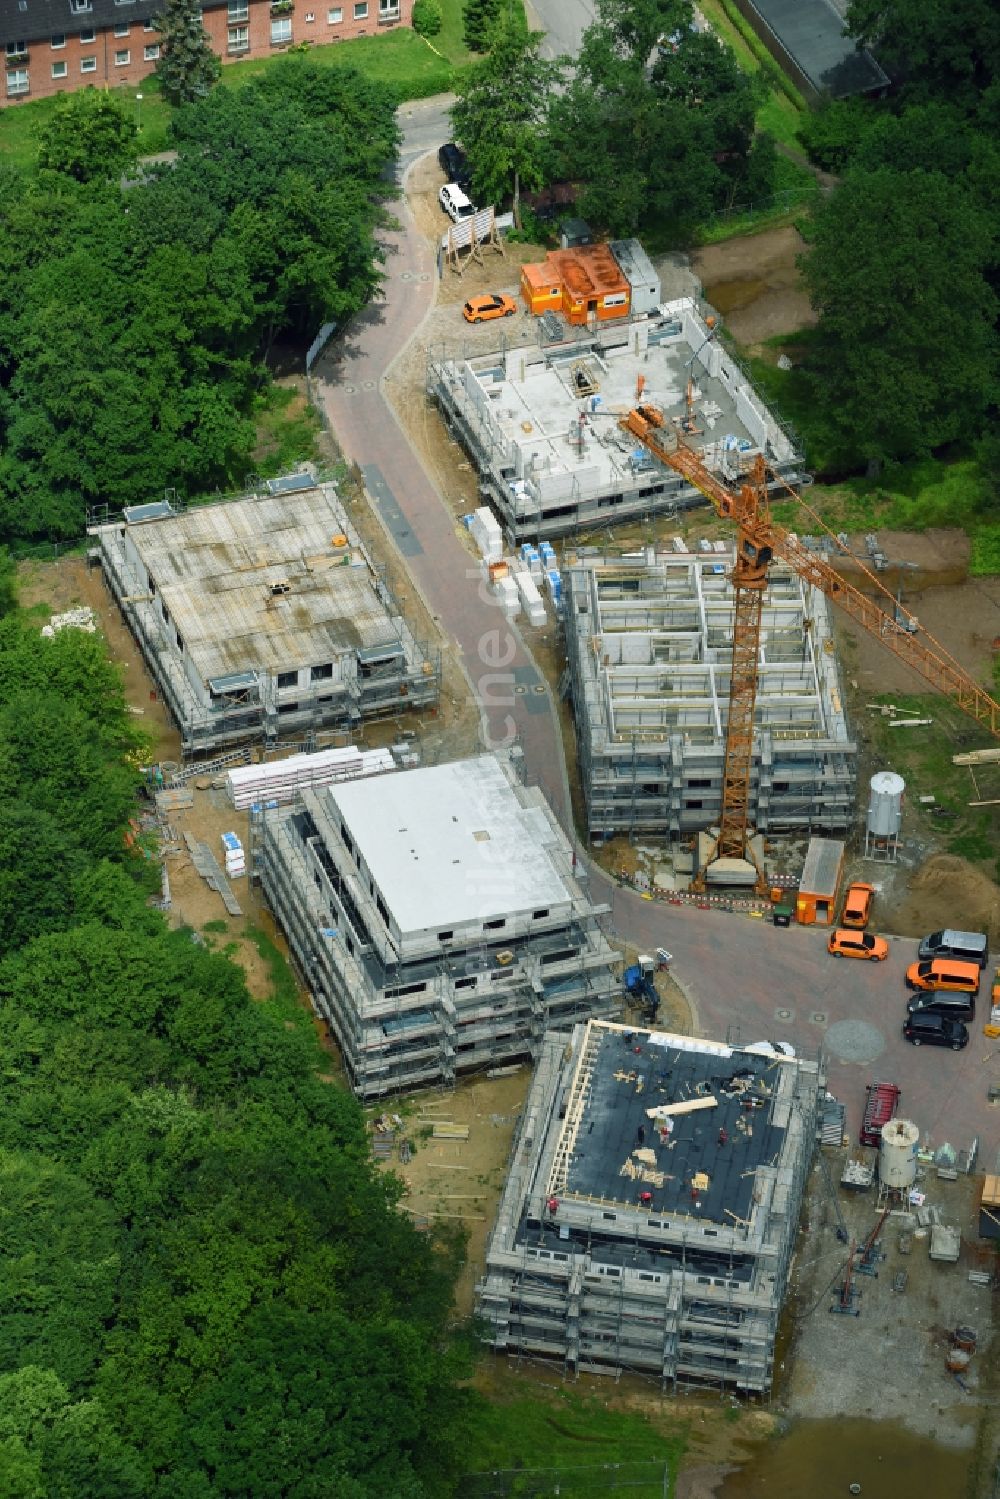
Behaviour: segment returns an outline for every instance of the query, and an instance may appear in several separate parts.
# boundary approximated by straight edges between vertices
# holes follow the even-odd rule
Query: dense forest
[[[814,161],[840,179],[815,216],[804,270],[820,320],[804,360],[815,412],[811,430],[820,464],[835,470],[864,465],[874,474],[883,462],[914,459],[935,451],[976,451],[984,478],[983,507],[996,510],[994,475],[1000,462],[1000,437],[997,430],[1000,260],[1000,9],[990,0],[944,0],[931,7],[918,0],[852,0],[846,20],[851,33],[874,49],[894,82],[885,100],[835,102],[806,120],[802,135]]]
[[[167,923],[149,904],[143,872],[156,868],[122,843],[134,802],[142,747],[101,638],[67,630],[48,640],[13,612],[0,621],[0,1180],[0,1492],[8,1499],[195,1499],[230,1495],[300,1499],[413,1499],[446,1490],[463,1429],[465,1352],[446,1330],[454,1262],[396,1210],[398,1183],[373,1168],[361,1110],[346,1092],[320,1079],[324,1061],[306,1016],[249,1000],[240,967]]]
[[[282,334],[308,335],[327,319],[344,320],[365,304],[378,283],[381,263],[375,233],[384,216],[384,169],[398,142],[391,92],[348,70],[324,69],[297,57],[282,59],[237,91],[220,85],[204,100],[180,108],[171,122],[175,161],[135,168],[134,126],[117,101],[94,90],[65,97],[45,133],[35,173],[0,167],[0,540],[79,537],[89,504],[125,505],[147,500],[170,485],[189,495],[234,485],[251,468],[253,397],[265,378],[259,361]]]

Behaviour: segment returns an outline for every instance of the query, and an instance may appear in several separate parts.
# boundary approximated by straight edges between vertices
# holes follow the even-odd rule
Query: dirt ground
[[[936,640],[977,680],[990,682],[993,655],[992,642],[1000,633],[1000,577],[968,579],[945,586],[930,585],[918,591],[904,584],[902,604],[918,618],[922,636],[931,646]],[[883,644],[838,616],[838,636],[849,644],[844,667],[867,693],[920,693],[928,690],[925,682]],[[925,540],[915,536],[900,543],[900,555],[911,550],[909,543]]]
[[[470,1080],[451,1089],[426,1091],[393,1105],[387,1112],[399,1111],[404,1127],[396,1132],[392,1157],[384,1165],[398,1173],[406,1184],[404,1208],[419,1224],[434,1219],[446,1223],[461,1222],[468,1234],[467,1257],[456,1287],[455,1312],[463,1318],[472,1314],[476,1280],[483,1274],[486,1242],[499,1202],[514,1131],[527,1091],[532,1069],[526,1064],[503,1078]],[[434,1123],[464,1125],[470,1130],[467,1141],[433,1139]],[[412,1153],[408,1163],[401,1162],[398,1147],[400,1138],[407,1138]]]
[[[806,245],[796,228],[788,226],[701,247],[691,253],[692,268],[702,283],[706,300],[722,315],[727,332],[750,354],[758,352],[755,347],[770,338],[793,333],[817,322],[796,261]]]

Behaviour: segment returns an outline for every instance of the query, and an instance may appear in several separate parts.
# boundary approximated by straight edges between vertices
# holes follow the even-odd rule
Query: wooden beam
[[[662,1105],[646,1110],[647,1117],[654,1121],[659,1118],[675,1115],[680,1115],[718,1106],[718,1101],[713,1095],[705,1098],[696,1098],[672,1104]]]

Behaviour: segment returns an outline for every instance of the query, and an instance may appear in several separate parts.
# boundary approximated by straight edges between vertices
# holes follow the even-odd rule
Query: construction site
[[[507,344],[483,354],[432,351],[427,365],[427,392],[476,467],[481,495],[493,505],[510,543],[535,542],[625,521],[669,514],[704,501],[689,476],[666,470],[617,420],[641,399],[662,410],[668,427],[715,472],[734,480],[755,456],[765,456],[773,485],[796,487],[801,457],[791,437],[769,411],[735,358],[721,346],[697,301],[686,296],[661,305],[643,316],[600,324],[595,313],[588,326],[569,327],[553,312],[542,315],[534,343]]]
[[[595,1020],[575,1027],[568,1046],[562,1035],[546,1036],[511,1155],[511,1164],[478,1291],[478,1309],[495,1349],[556,1356],[570,1372],[620,1370],[656,1375],[664,1390],[700,1384],[764,1395],[772,1386],[776,1332],[798,1226],[800,1201],[812,1161],[818,1100],[825,1082],[820,1064],[765,1043],[732,1045]]]
[[[317,1013],[328,1023],[340,1047],[351,1086],[365,1100],[451,1081],[464,1074],[504,1066],[535,1053],[545,1031],[593,1015],[611,1015],[620,1007],[619,956],[600,926],[608,907],[593,906],[576,878],[572,847],[538,789],[521,786],[506,757],[488,755],[461,762],[401,771],[371,780],[303,791],[294,807],[259,812],[259,872],[267,901],[285,931]]]
[[[733,547],[718,542],[718,550],[691,552],[650,546],[627,558],[582,552],[563,567],[566,648],[589,838],[594,843],[621,835],[684,838],[720,820],[733,656]],[[749,809],[752,823],[763,834],[804,828],[844,831],[854,817],[856,749],[847,725],[827,603],[823,595],[787,566],[771,566],[762,608]]]
[[[301,473],[269,482],[262,494],[179,511],[167,500],[128,509],[120,519],[103,519],[88,527],[104,577],[179,728],[184,755],[208,754],[245,741],[271,744],[280,737],[305,735],[326,727],[350,728],[365,720],[436,704],[440,678],[438,652],[416,642],[382,575],[350,523],[333,486]]]

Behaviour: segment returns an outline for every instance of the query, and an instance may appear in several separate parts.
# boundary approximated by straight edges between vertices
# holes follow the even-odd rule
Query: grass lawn
[[[758,112],[757,123],[760,129],[769,133],[778,141],[799,151],[798,129],[804,110],[804,106],[796,101],[794,87],[789,80],[786,87],[778,87],[776,80],[780,72],[777,65],[735,11],[722,0],[702,0],[700,8],[713,29],[732,49],[740,66],[749,74],[763,74],[771,90],[769,96]]]
[[[491,1391],[489,1405],[482,1409],[474,1425],[468,1449],[468,1474],[485,1474],[483,1479],[459,1482],[458,1492],[481,1499],[492,1499],[492,1495],[559,1494],[565,1499],[588,1499],[594,1495],[621,1491],[633,1499],[660,1499],[673,1493],[678,1463],[685,1444],[684,1430],[679,1422],[665,1433],[642,1415],[569,1390],[554,1390],[531,1383],[529,1395],[505,1382],[504,1388]],[[670,1470],[664,1486],[664,1466]]]
[[[992,878],[1000,876],[1000,861],[997,857],[997,833],[1000,826],[1000,807],[970,808],[969,802],[997,796],[997,767],[976,767],[974,781],[967,767],[952,765],[953,754],[983,745],[984,735],[972,720],[938,694],[899,695],[871,697],[872,702],[891,703],[904,713],[933,720],[931,724],[911,731],[889,728],[892,720],[873,713],[866,715],[867,729],[879,764],[890,765],[907,781],[909,803],[914,807],[929,836],[943,843],[947,852],[985,866]],[[921,795],[934,795],[936,805],[950,815],[942,817],[915,800]]]
[[[450,91],[473,56],[464,45],[462,34],[462,0],[442,0],[443,22],[441,33],[430,44],[405,27],[377,35],[308,49],[309,59],[322,66],[354,68],[392,88],[400,102]],[[21,168],[31,169],[36,164],[38,135],[57,104],[57,97],[34,101],[0,111],[0,156]],[[172,111],[162,97],[158,80],[153,75],[136,87],[109,90],[137,113],[143,155],[155,154],[168,148],[167,128]],[[264,71],[277,53],[224,66],[221,80],[227,87],[237,88]],[[141,104],[136,103],[137,92],[143,93]]]
[[[273,384],[257,398],[253,415],[257,431],[257,443],[254,454],[257,470],[263,477],[273,477],[286,472],[300,462],[318,460],[317,437],[321,429],[320,418],[303,393],[293,385]]]

